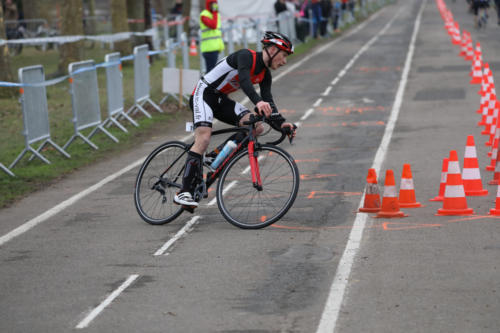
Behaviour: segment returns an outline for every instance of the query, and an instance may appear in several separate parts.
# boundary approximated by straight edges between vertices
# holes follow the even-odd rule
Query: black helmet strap
[[[266,53],[268,57],[268,62],[267,67],[271,69],[272,61],[274,58],[280,51],[279,48],[272,56],[269,54],[268,47],[267,45],[264,49],[264,50]]]

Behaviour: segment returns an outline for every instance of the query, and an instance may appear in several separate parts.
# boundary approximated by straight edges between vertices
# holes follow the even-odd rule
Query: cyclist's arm
[[[240,86],[243,91],[248,97],[252,102],[255,105],[264,99],[257,93],[251,81],[250,72],[252,67],[253,59],[252,55],[249,51],[245,50],[246,51],[239,52],[237,58],[237,65],[239,81]]]
[[[264,101],[270,103],[272,110],[271,116],[269,118],[270,122],[269,122],[272,128],[279,131],[284,123],[286,122],[286,119],[279,113],[277,108],[274,102],[273,97],[271,91],[272,80],[272,76],[269,70],[267,70],[263,81],[260,83],[261,95]]]

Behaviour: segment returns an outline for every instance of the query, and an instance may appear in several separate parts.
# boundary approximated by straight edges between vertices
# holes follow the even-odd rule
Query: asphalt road
[[[209,197],[193,215],[185,214],[165,226],[151,226],[141,221],[131,199],[139,161],[162,141],[185,138],[184,125],[169,133],[160,133],[134,151],[91,167],[0,212],[0,332],[12,332],[278,332],[500,332],[499,220],[486,215],[495,204],[496,186],[485,185],[494,176],[483,168],[490,162],[475,112],[479,105],[478,85],[469,85],[471,64],[458,56],[459,48],[451,44],[434,0],[406,0],[387,7],[336,40],[318,48],[274,75],[273,95],[286,118],[301,123],[295,143],[281,145],[295,157],[301,174],[300,192],[292,209],[277,224],[261,230],[241,230],[227,223]],[[467,135],[474,135],[484,185],[489,191],[489,196],[466,198],[476,215],[469,217],[434,216],[441,203],[427,201],[438,194],[442,159],[455,149],[462,164]],[[417,198],[425,207],[404,210],[410,217],[395,219],[377,219],[370,215],[356,212],[361,202],[368,168],[376,167],[382,192],[385,170],[393,168],[398,186],[403,163],[411,164]],[[481,42],[484,60],[489,62],[498,83],[500,76],[494,70],[500,67],[500,43],[495,18],[485,30],[475,31],[463,1],[447,2],[457,21],[472,33],[473,40]]]

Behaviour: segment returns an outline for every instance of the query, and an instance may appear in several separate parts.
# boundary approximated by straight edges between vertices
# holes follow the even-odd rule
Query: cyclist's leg
[[[203,82],[199,82],[193,94],[190,99],[190,106],[193,112],[193,116],[195,132],[195,142],[190,150],[186,159],[185,170],[183,176],[182,187],[178,194],[174,197],[174,203],[195,207],[199,205],[193,198],[193,193],[197,184],[197,180],[200,176],[202,172],[202,156],[209,144],[212,130],[213,108],[217,102],[218,98],[211,92]]]
[[[219,104],[214,114],[214,117],[223,122],[230,125],[235,126],[242,126],[242,119],[248,119],[248,117],[251,112],[245,107],[241,104],[236,102],[229,98],[224,94],[220,99]],[[242,133],[238,132],[231,136],[216,149],[220,150],[228,140],[232,140],[238,143],[245,137]]]

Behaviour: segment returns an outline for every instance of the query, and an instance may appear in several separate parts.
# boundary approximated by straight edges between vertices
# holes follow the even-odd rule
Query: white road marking
[[[224,188],[223,193],[224,194],[237,184],[237,181],[232,181],[228,186]],[[217,198],[215,196],[207,205],[207,206],[211,206],[215,204],[217,202]]]
[[[323,91],[322,96],[327,96],[330,92],[332,88],[332,86],[328,86],[324,92]]]
[[[341,258],[329,292],[328,298],[316,333],[334,332],[352,267],[354,260],[360,248],[362,237],[366,222],[367,214],[357,214],[346,245],[345,249]],[[404,93],[407,82],[415,47],[416,38],[419,30],[422,14],[427,0],[423,0],[415,21],[413,33],[406,58],[404,68],[392,110],[380,145],[377,151],[372,167],[378,173],[386,154],[389,143],[391,139],[395,124],[401,108]],[[392,23],[401,11],[401,8],[386,26],[379,34],[386,30]],[[360,201],[359,207],[361,207],[364,199],[364,194]]]
[[[310,109],[308,109],[305,113],[300,119],[302,121],[306,120],[313,112],[314,114],[314,109],[312,108]]]
[[[64,201],[38,216],[32,219],[11,231],[0,238],[0,246],[1,246],[18,236],[26,232],[41,223],[52,217],[86,196],[90,194],[134,168],[142,164],[145,159],[145,157],[138,160],[117,172],[105,178],[99,182]]]
[[[129,276],[125,282],[114,291],[98,306],[89,313],[75,328],[78,329],[82,329],[87,327],[104,309],[112,303],[114,299],[115,299],[128,287],[140,276],[136,274],[134,274]]]
[[[158,256],[162,255],[179,239],[185,234],[189,232],[194,226],[201,217],[202,216],[198,215],[193,217],[184,225],[182,229],[177,232],[175,236],[170,239],[159,249],[154,253],[154,256]]]
[[[323,99],[321,98],[319,98],[313,105],[313,107],[317,107],[322,103]]]
[[[95,191],[125,173],[142,164],[146,157],[144,157],[139,160],[129,165],[104,179],[92,186],[78,193],[73,196],[27,222],[1,237],[0,238],[0,246],[1,246],[18,236],[24,233],[62,211],[75,203],[89,194]],[[380,11],[373,15],[367,20],[348,33],[328,43],[309,54],[282,72],[274,78],[274,82],[278,80],[313,57],[321,53],[335,44],[347,38],[361,29],[370,22],[380,15]],[[181,140],[185,141],[190,140],[193,136],[193,132]],[[249,100],[247,96],[241,103],[245,105]]]
[[[340,79],[339,77],[336,77],[331,83],[332,86],[336,85]]]

